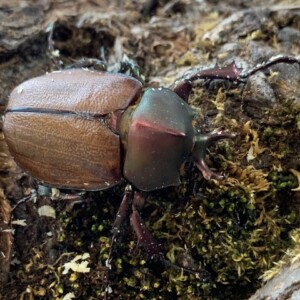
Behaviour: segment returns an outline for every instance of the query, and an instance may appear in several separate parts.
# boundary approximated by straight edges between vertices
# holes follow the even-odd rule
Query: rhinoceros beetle
[[[26,81],[15,88],[10,96],[4,118],[3,130],[9,149],[17,164],[43,184],[67,189],[88,190],[100,190],[109,188],[125,181],[134,189],[126,189],[123,200],[120,206],[113,228],[112,245],[114,241],[131,203],[132,207],[130,221],[139,241],[151,258],[161,258],[162,254],[159,246],[149,232],[140,216],[137,207],[142,197],[140,191],[151,191],[180,184],[179,169],[186,159],[191,154],[198,168],[206,179],[222,177],[209,169],[204,160],[207,147],[213,142],[225,138],[233,138],[233,134],[217,129],[209,133],[200,132],[196,123],[195,112],[187,103],[194,80],[205,79],[209,80],[220,79],[238,83],[244,81],[252,74],[278,63],[300,63],[295,57],[277,56],[245,73],[234,64],[198,71],[175,82],[172,88],[149,88],[142,94],[142,82],[128,75],[76,68],[52,72]]]

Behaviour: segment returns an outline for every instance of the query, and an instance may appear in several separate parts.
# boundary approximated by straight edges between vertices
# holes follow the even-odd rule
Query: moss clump
[[[290,173],[286,173],[280,172],[273,170],[275,171],[271,171],[268,175],[268,179],[272,182],[273,187],[278,190],[290,190],[296,188],[298,183],[297,181],[297,177],[296,179],[295,176]]]
[[[231,186],[227,183],[217,186],[209,185],[206,189],[200,188],[198,196],[186,199],[188,187],[176,189],[186,201],[182,203],[174,202],[166,202],[155,199],[150,200],[152,209],[155,208],[151,215],[162,215],[152,226],[153,231],[166,250],[168,258],[171,262],[199,272],[198,275],[185,273],[175,270],[171,270],[161,275],[169,278],[168,284],[163,290],[174,293],[178,297],[190,295],[206,296],[211,299],[233,299],[237,297],[246,298],[259,284],[258,274],[262,274],[266,270],[272,266],[273,261],[281,257],[282,249],[286,249],[290,243],[288,236],[292,218],[289,210],[282,210],[280,199],[276,200],[277,189],[270,183],[267,190],[256,192],[241,182],[235,186]],[[296,220],[298,216],[294,215],[293,219]]]

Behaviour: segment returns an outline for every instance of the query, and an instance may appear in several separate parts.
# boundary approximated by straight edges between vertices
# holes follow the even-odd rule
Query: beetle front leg
[[[192,82],[196,80],[203,79],[213,80],[214,79],[220,79],[232,81],[241,81],[240,76],[242,70],[238,68],[234,62],[224,67],[216,67],[208,69],[201,70],[187,76],[182,79],[177,80],[172,88],[173,91],[184,100],[188,101],[189,96],[193,86]]]
[[[247,71],[238,68],[234,62],[224,67],[217,67],[201,70],[177,80],[172,88],[173,91],[186,101],[188,100],[190,93],[192,89],[192,82],[196,80],[202,79],[206,79],[211,80],[218,79],[225,80],[238,83],[243,82],[252,75],[260,71],[267,69],[272,66],[280,63],[291,64],[300,64],[300,59],[298,58],[287,56],[276,56],[272,57],[267,61],[257,65],[251,69]]]

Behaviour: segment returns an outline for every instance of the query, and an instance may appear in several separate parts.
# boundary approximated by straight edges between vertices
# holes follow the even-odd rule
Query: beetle
[[[180,167],[191,154],[196,165],[206,179],[223,178],[209,169],[204,160],[207,147],[213,142],[225,138],[233,138],[235,135],[218,128],[209,133],[201,133],[195,117],[195,111],[187,104],[195,79],[222,79],[238,83],[243,82],[252,74],[278,63],[300,63],[298,59],[286,56],[278,56],[244,73],[233,63],[224,67],[216,67],[195,72],[176,81],[172,88],[149,88],[142,94],[142,82],[128,75],[77,68],[56,71],[25,81],[15,88],[10,95],[4,118],[3,130],[10,152],[19,166],[43,184],[66,189],[87,190],[101,190],[109,188],[126,181],[133,189],[126,189],[113,226],[113,234],[109,258],[111,259],[112,246],[131,204],[131,224],[137,236],[139,243],[143,245],[151,258],[162,258],[162,253],[159,246],[147,229],[137,209],[142,197],[141,191],[151,191],[180,184]]]

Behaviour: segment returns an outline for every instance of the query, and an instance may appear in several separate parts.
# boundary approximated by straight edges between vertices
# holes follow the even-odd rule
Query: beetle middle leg
[[[141,193],[137,192],[134,192],[133,200],[132,205],[132,212],[130,216],[130,222],[132,227],[136,234],[138,241],[138,243],[144,247],[147,253],[147,255],[150,259],[159,260],[164,260],[162,251],[158,243],[151,234],[148,230],[145,224],[138,211],[137,207],[142,199]]]
[[[138,239],[138,243],[144,247],[147,253],[151,259],[162,258],[162,253],[158,244],[156,240],[152,236],[146,227],[138,211],[137,207],[144,203],[144,199],[141,193],[136,191],[132,192],[130,186],[127,186],[115,220],[113,226],[113,234],[110,247],[109,256],[106,264],[110,267],[112,256],[113,246],[120,231],[121,226],[127,216],[130,204],[131,204],[132,208],[130,219],[131,225],[136,234]]]
[[[119,208],[113,225],[112,232],[112,236],[109,250],[109,254],[107,259],[106,264],[109,269],[111,268],[111,264],[113,251],[113,247],[118,235],[120,232],[121,225],[123,224],[126,217],[127,217],[128,211],[132,197],[132,195],[131,186],[127,185],[122,201]]]

